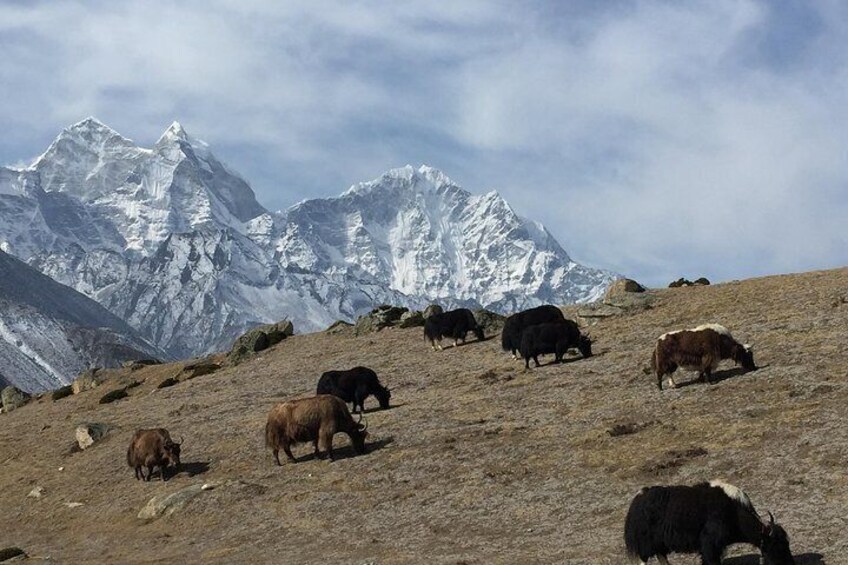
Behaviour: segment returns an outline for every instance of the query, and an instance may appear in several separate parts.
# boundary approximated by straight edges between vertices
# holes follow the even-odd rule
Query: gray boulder
[[[423,326],[425,322],[425,319],[421,311],[408,311],[402,314],[397,325],[401,328],[405,328]]]
[[[384,328],[392,326],[396,324],[404,313],[409,311],[407,308],[387,305],[383,305],[374,309],[369,313],[359,317],[356,322],[354,328],[354,334],[358,336],[379,331]]]
[[[102,372],[100,368],[91,368],[80,375],[72,382],[72,389],[74,395],[97,387],[105,380],[105,376]]]
[[[13,386],[6,386],[0,394],[0,399],[4,412],[9,412],[25,404],[30,401],[31,395]]]
[[[483,309],[473,310],[473,314],[477,323],[483,330],[485,336],[491,336],[500,332],[504,325],[506,317],[491,311]]]
[[[287,337],[292,336],[294,332],[293,323],[289,320],[283,320],[274,324],[270,324],[251,329],[236,340],[228,356],[228,360],[233,364],[237,364],[242,362],[256,353],[266,349],[278,343]]]
[[[101,423],[84,423],[77,426],[75,430],[75,436],[80,449],[84,450],[88,448],[105,437],[112,428],[110,425]]]

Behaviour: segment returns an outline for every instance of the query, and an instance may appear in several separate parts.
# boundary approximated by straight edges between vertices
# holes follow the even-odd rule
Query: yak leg
[[[290,444],[287,442],[282,445],[282,448],[290,462],[297,462],[292,454],[290,447]]]
[[[153,472],[155,466],[151,465],[146,466],[148,470],[148,474],[145,480],[149,482],[151,479]]]
[[[320,457],[319,441],[317,437],[316,438],[313,442],[314,448],[314,457],[317,459],[321,458]]]
[[[281,463],[279,457],[279,449],[274,449],[273,451],[273,455],[277,466],[281,466]]]
[[[321,441],[324,445],[325,450],[330,461],[334,461],[334,457],[332,445],[332,441],[334,433],[334,431],[332,430],[322,428],[319,432],[319,436]]]
[[[536,367],[540,367],[540,363],[538,359],[538,356],[534,355],[533,358]]]
[[[658,562],[659,560],[660,565],[669,565],[669,561],[665,555],[656,555]]]

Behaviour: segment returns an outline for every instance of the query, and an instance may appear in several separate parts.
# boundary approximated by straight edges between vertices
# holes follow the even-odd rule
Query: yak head
[[[391,394],[389,389],[384,387],[378,387],[374,394],[383,410],[389,408],[390,402]]]
[[[754,361],[752,349],[749,345],[736,344],[733,351],[733,357],[734,361],[741,365],[746,371],[753,371],[757,369]]]
[[[483,329],[478,324],[473,330],[474,333],[476,337],[479,341],[483,341],[485,338]]]
[[[775,523],[773,515],[769,512],[769,524],[763,524],[762,539],[760,547],[765,565],[796,565],[790,549],[788,536],[786,532],[780,525]]]
[[[588,335],[581,335],[578,340],[578,348],[584,358],[592,357],[592,352],[591,348],[592,344],[591,340]]]
[[[180,466],[180,455],[182,439],[181,437],[181,443],[176,443],[169,439],[164,445],[165,456],[169,464],[178,469]]]

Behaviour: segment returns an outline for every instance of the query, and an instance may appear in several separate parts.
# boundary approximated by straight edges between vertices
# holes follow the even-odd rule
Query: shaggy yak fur
[[[365,442],[367,425],[354,421],[344,400],[332,395],[320,395],[313,397],[279,403],[273,407],[269,413],[266,425],[266,445],[272,450],[276,464],[281,465],[278,451],[282,448],[291,463],[295,461],[290,449],[291,444],[302,442],[313,442],[315,456],[319,457],[320,452],[319,447],[323,446],[330,460],[334,459],[332,444],[333,436],[337,433],[346,433],[350,438],[356,453],[361,454],[366,452]]]
[[[656,557],[662,565],[668,563],[666,556],[671,553],[693,553],[701,555],[702,565],[720,565],[723,553],[728,546],[738,543],[747,543],[760,548],[765,565],[794,565],[787,534],[769,513],[770,521],[764,522],[756,512],[747,495],[737,487],[718,481],[688,486],[659,486],[645,487],[634,497],[626,517],[624,533],[625,546],[631,559],[646,563],[652,557]]]
[[[459,341],[465,342],[466,336],[469,331],[474,333],[478,340],[484,340],[484,334],[470,310],[463,308],[437,314],[433,314],[425,320],[424,331],[425,339],[429,341],[434,351],[442,348],[440,341],[444,338],[453,338],[455,347]]]
[[[679,366],[689,370],[698,371],[700,380],[710,381],[711,374],[723,359],[732,359],[747,371],[757,370],[750,347],[737,342],[726,328],[717,324],[706,324],[693,329],[670,332],[659,337],[652,355],[651,368],[656,375],[658,388],[662,391],[662,379],[667,374],[672,388],[676,386],[672,375]]]
[[[150,481],[155,467],[159,467],[161,481],[167,480],[165,468],[172,465],[175,471],[179,471],[181,443],[177,443],[172,440],[168,430],[161,428],[156,429],[141,429],[136,431],[131,440],[127,453],[127,464],[134,469],[136,478],[140,480]],[[142,467],[147,467],[148,473],[145,478]]]

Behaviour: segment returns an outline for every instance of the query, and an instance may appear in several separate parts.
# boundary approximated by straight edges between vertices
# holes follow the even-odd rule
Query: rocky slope
[[[127,360],[154,357],[164,357],[165,353],[141,338],[129,325],[89,298],[55,281],[0,250],[0,375],[0,381],[6,382],[28,392],[56,388],[68,383],[82,371],[90,367],[114,367]]]
[[[250,326],[289,317],[300,331],[324,327],[336,319],[351,319],[383,302],[417,307],[437,299],[449,305],[466,304],[504,311],[541,303],[587,301],[601,295],[613,274],[576,265],[542,225],[519,217],[495,192],[480,196],[467,193],[440,172],[430,167],[393,169],[375,181],[358,184],[339,197],[304,201],[281,213],[269,213],[258,204],[247,182],[214,157],[205,143],[190,136],[177,122],[170,126],[152,148],[142,148],[91,117],[68,128],[26,169],[0,168],[0,247],[59,281],[93,298],[172,355],[183,356],[219,349]]]
[[[208,563],[567,563],[571,565],[623,565],[622,527],[629,502],[642,485],[695,482],[719,477],[744,489],[760,512],[771,511],[788,532],[798,565],[842,565],[848,548],[844,522],[848,501],[846,405],[848,401],[848,347],[843,334],[848,321],[848,268],[680,289],[650,290],[651,307],[593,320],[594,356],[526,371],[501,350],[497,337],[434,353],[422,340],[420,328],[390,329],[356,338],[352,331],[295,335],[239,365],[158,390],[160,382],[182,372],[183,363],[118,371],[98,389],[53,402],[47,396],[0,418],[0,546],[17,545],[36,557],[71,563],[201,562]],[[369,453],[354,457],[345,436],[335,436],[338,461],[313,460],[309,444],[294,447],[298,463],[276,467],[262,440],[266,414],[275,402],[311,394],[322,371],[359,365],[372,366],[392,391],[392,409],[379,411],[373,397],[366,401]],[[657,335],[706,322],[723,323],[738,339],[753,343],[759,370],[743,374],[729,362],[720,365],[713,385],[696,383],[661,392],[644,372]],[[126,448],[135,428],[164,426],[185,439],[181,456],[186,469],[168,482],[138,483],[124,461]],[[153,496],[198,492],[202,484],[211,485],[169,516],[150,520],[137,517]],[[81,417],[115,426],[105,440],[82,452],[70,451],[75,426]],[[757,549],[740,545],[730,549],[725,565],[757,565]],[[106,405],[97,403],[104,391],[141,380],[125,400]],[[696,565],[695,557],[673,555],[674,565]],[[39,499],[26,496],[36,487],[44,488]],[[679,381],[686,384],[695,374],[683,373]]]

